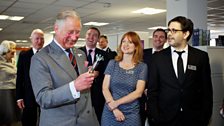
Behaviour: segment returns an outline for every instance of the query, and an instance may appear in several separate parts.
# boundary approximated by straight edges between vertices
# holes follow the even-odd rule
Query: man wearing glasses
[[[158,126],[207,126],[209,122],[212,112],[212,102],[213,98],[212,89],[211,74],[208,54],[206,52],[196,49],[192,47],[187,43],[191,37],[193,30],[193,23],[191,20],[181,16],[179,16],[174,18],[168,22],[168,29],[167,31],[169,47],[155,54],[153,57],[149,73],[150,73],[149,78],[148,93],[148,110],[150,115],[153,119],[154,123]]]

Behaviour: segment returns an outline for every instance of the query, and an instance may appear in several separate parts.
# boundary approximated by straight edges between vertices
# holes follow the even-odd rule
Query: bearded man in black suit
[[[174,18],[168,22],[168,27],[167,31],[169,47],[153,55],[151,66],[150,65],[148,91],[147,93],[148,97],[148,111],[154,122],[157,126],[207,126],[209,122],[212,112],[213,94],[211,78],[211,73],[208,54],[187,44],[190,39],[193,32],[193,22],[189,19],[185,17],[179,16]]]

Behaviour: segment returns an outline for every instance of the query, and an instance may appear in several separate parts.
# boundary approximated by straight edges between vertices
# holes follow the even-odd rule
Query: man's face
[[[34,33],[31,37],[32,46],[36,49],[38,50],[42,48],[44,44],[44,34],[42,33],[35,32],[37,33]]]
[[[107,39],[106,39],[103,37],[101,37],[99,41],[99,47],[102,49],[106,48],[108,43]]]
[[[171,30],[167,33],[168,37],[168,41],[169,45],[171,45],[173,47],[177,48],[182,47],[185,43],[186,39],[186,35],[182,30],[181,32],[182,28],[181,30],[181,24],[178,22],[171,22],[169,26],[168,25],[168,29]],[[180,31],[177,31],[178,30]]]
[[[156,31],[153,36],[153,47],[156,49],[162,49],[164,44],[166,41],[166,37],[164,32],[160,31]]]
[[[68,17],[68,18],[64,20],[64,22],[60,25],[56,24],[55,27],[55,37],[58,42],[64,49],[73,48],[78,39],[80,35],[81,28],[81,24],[80,20],[77,19],[72,17]]]
[[[86,38],[86,43],[87,47],[91,48],[95,48],[97,43],[99,39],[99,33],[94,29],[90,29],[86,32],[86,36],[85,40]]]

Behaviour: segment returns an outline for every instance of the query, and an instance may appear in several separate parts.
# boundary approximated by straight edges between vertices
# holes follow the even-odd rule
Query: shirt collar
[[[188,44],[187,44],[184,49],[180,50],[181,51],[186,51],[184,53],[188,54]],[[175,48],[171,46],[171,51],[173,54],[176,49]]]
[[[63,51],[67,50],[63,48],[54,37],[54,41]]]
[[[37,53],[37,49],[33,48],[32,49],[32,50],[34,54]],[[40,51],[40,50],[39,49],[39,51]]]
[[[105,48],[101,50],[107,51],[108,47],[108,45],[106,48]]]
[[[88,50],[92,49],[93,51],[91,52],[95,52],[95,49],[97,48],[90,48],[86,46],[87,53],[88,51]]]

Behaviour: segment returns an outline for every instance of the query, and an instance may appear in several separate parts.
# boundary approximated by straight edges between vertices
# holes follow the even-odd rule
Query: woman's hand
[[[125,120],[125,117],[123,113],[118,109],[114,109],[113,112],[114,115],[117,121],[121,122]]]
[[[112,101],[107,104],[109,108],[110,111],[112,111],[118,107],[119,105],[117,101]]]

